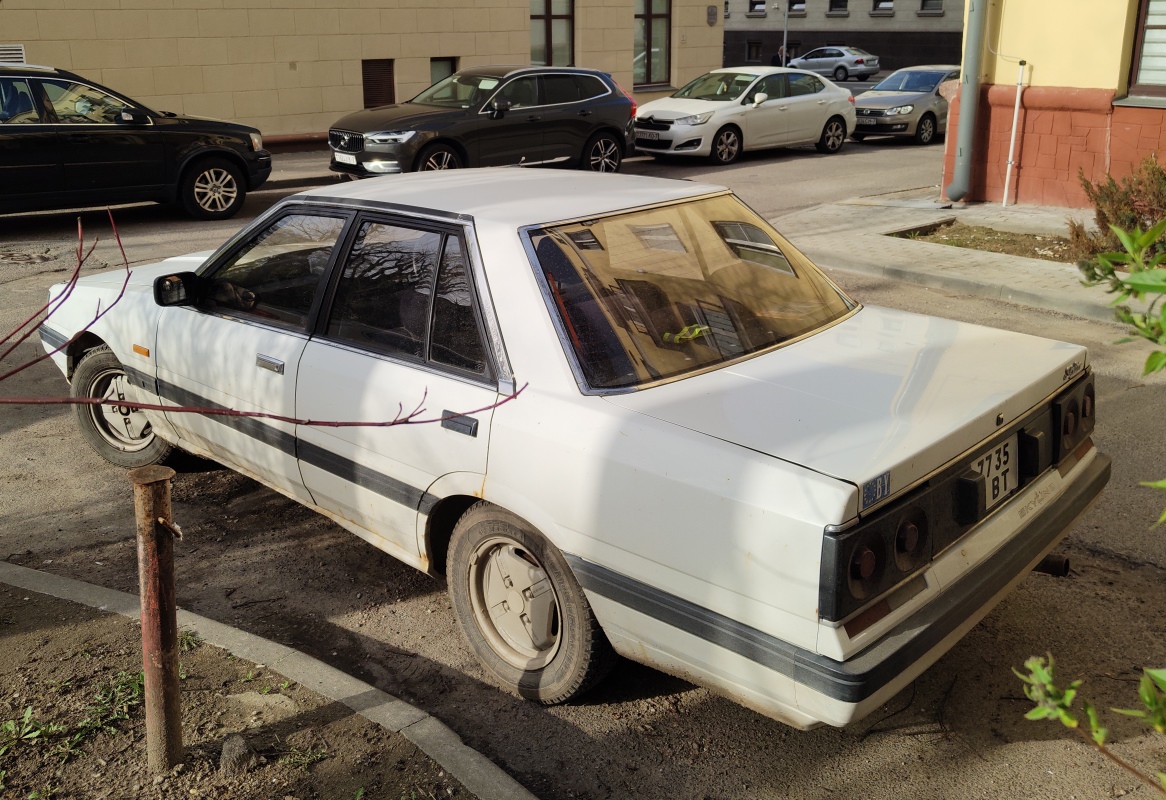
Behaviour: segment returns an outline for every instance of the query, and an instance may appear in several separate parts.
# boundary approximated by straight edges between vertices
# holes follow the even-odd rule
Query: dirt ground
[[[996,230],[988,227],[968,225],[958,220],[928,233],[912,235],[917,240],[946,245],[1066,263],[1074,263],[1068,238],[1060,236],[1019,233]]]
[[[349,709],[298,686],[276,673],[200,641],[194,631],[183,631],[180,676],[185,761],[168,775],[155,777],[146,766],[140,632],[136,621],[0,584],[0,798],[110,798],[217,797],[246,800],[327,798],[331,800],[443,800],[473,797],[409,741],[353,714]],[[244,774],[232,777],[218,771],[223,741],[232,734],[241,734],[255,753],[256,761]]]

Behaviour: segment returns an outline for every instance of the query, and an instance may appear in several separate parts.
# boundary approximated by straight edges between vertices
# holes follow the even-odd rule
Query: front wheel
[[[125,468],[136,468],[161,463],[171,454],[172,446],[155,435],[143,411],[113,404],[103,405],[78,404],[74,407],[81,435],[96,452],[109,462]],[[109,401],[126,401],[127,379],[124,368],[108,346],[103,345],[88,352],[79,363],[73,375],[70,392],[72,398],[99,398]]]
[[[921,145],[927,145],[934,141],[936,133],[936,123],[934,117],[929,114],[925,114],[918,123],[914,136],[915,143]]]
[[[467,640],[485,669],[499,685],[526,698],[548,705],[563,703],[586,691],[603,677],[615,663],[615,654],[591,611],[589,603],[561,553],[520,518],[483,500],[470,508],[457,524],[450,541],[447,577],[455,614]]]
[[[420,154],[417,161],[416,171],[426,171],[456,169],[463,168],[464,164],[459,153],[449,145],[439,144],[427,146]]]
[[[732,163],[739,157],[742,147],[741,135],[739,130],[732,126],[725,126],[716,133],[713,140],[710,160],[717,165],[727,165]]]
[[[866,137],[866,134],[860,133],[852,133],[851,137],[854,141],[859,142],[863,141]]]
[[[834,153],[840,150],[847,135],[845,123],[840,117],[832,117],[825,125],[819,140],[816,144],[816,149],[823,153]]]
[[[833,71],[833,77],[836,82],[845,82],[848,77],[848,73],[845,67],[839,66]]]
[[[606,133],[598,133],[590,139],[584,149],[578,168],[589,171],[613,173],[619,171],[622,158],[622,150],[619,143],[613,135]]]
[[[241,170],[231,161],[221,158],[206,158],[193,165],[184,176],[180,189],[180,200],[186,212],[197,219],[208,220],[219,220],[233,217],[241,208],[247,195]]]

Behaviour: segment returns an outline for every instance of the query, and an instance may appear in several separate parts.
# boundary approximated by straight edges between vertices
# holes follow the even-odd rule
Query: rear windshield
[[[848,313],[856,305],[836,289],[813,265],[761,219],[730,194],[535,230],[530,237],[547,288],[548,302],[579,363],[588,389],[623,389],[672,378],[758,353],[820,328]]]

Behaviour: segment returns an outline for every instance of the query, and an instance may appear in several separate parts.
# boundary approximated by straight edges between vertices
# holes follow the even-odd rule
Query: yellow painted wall
[[[989,2],[984,59],[984,80],[989,83],[1016,83],[1018,71],[1017,59],[1027,60],[1026,84],[1037,86],[1090,88],[1116,90],[1119,96],[1126,91],[1127,68],[1132,50],[1138,0],[969,0],[965,7],[965,22],[971,2]]]

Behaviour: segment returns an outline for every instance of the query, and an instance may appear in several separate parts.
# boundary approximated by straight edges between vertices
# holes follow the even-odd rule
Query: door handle
[[[542,117],[534,115],[533,115],[527,117],[527,121],[529,122],[533,122],[540,121]]]
[[[262,369],[268,370],[280,375],[284,374],[285,365],[283,361],[261,354],[257,354],[256,361],[256,366]]]
[[[816,101],[818,105],[822,105],[826,104],[827,101],[823,100]]]
[[[476,438],[478,425],[478,420],[469,416],[461,415],[445,409],[442,413],[441,427],[456,432]]]
[[[787,110],[789,107],[788,105],[778,106],[778,110],[783,111]]]
[[[583,117],[590,116],[592,112],[591,111],[587,109],[583,109],[578,112],[578,115]]]

